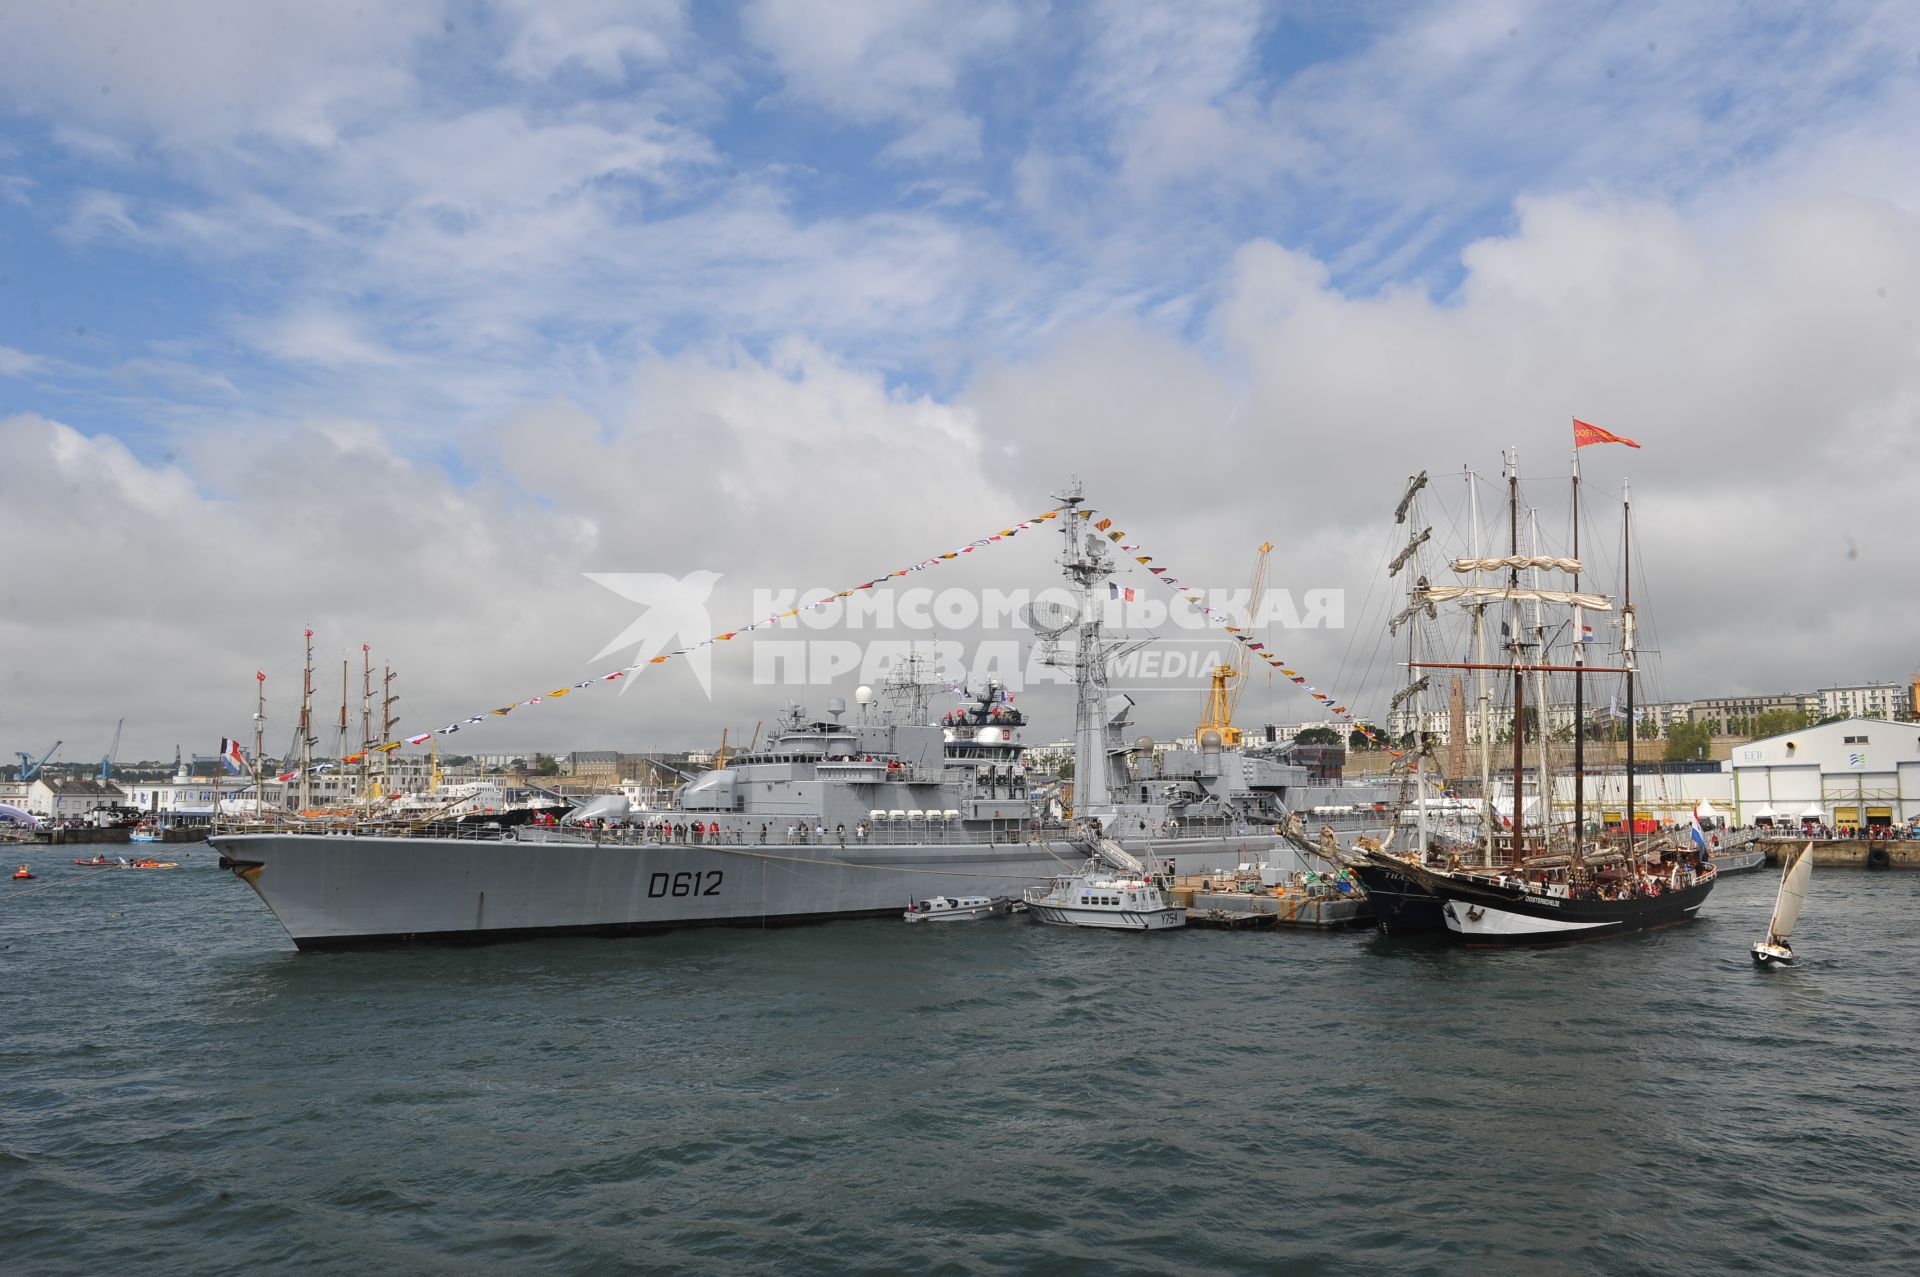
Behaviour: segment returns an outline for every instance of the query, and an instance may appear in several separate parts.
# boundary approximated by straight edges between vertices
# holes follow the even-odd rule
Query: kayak
[[[76,866],[111,868],[150,869],[169,869],[178,867],[178,862],[160,862],[149,860],[139,860],[128,862],[98,856],[92,859],[78,859],[73,862]]]

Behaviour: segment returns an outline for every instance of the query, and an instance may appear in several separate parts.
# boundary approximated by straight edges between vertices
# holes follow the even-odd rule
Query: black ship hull
[[[1658,895],[1615,900],[1554,897],[1484,882],[1433,875],[1421,875],[1443,901],[1442,912],[1448,930],[1466,945],[1482,946],[1559,944],[1603,939],[1692,921],[1716,882],[1715,876]]]
[[[1379,928],[1385,934],[1438,933],[1447,931],[1442,899],[1421,882],[1404,862],[1381,855],[1350,866],[1352,873],[1359,879],[1372,903]]]

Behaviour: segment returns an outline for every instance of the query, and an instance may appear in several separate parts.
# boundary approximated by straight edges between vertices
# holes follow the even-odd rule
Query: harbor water
[[[689,930],[646,939],[300,955],[245,885],[216,870],[205,847],[181,847],[178,870],[94,872],[37,848],[37,880],[0,889],[0,1268],[9,1273],[532,1272],[1592,1273],[1920,1272],[1920,1242],[1909,1213],[1920,1164],[1914,1049],[1920,1025],[1920,874],[1816,873],[1790,970],[1755,970],[1747,949],[1764,931],[1776,877],[1762,872],[1724,880],[1696,924],[1605,944],[1485,954],[1362,933],[1192,931],[1148,936],[1035,926],[1017,918],[936,927],[872,921],[772,930]]]

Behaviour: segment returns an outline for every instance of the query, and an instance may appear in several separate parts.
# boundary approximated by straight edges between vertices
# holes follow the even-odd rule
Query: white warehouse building
[[[1750,824],[1763,817],[1793,823],[1812,812],[1830,826],[1856,828],[1872,825],[1901,825],[1920,820],[1920,724],[1869,718],[1850,718],[1735,746],[1727,766],[1733,776],[1732,799],[1739,823]]]

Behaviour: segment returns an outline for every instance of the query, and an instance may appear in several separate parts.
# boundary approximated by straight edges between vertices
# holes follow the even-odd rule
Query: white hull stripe
[[[1487,905],[1468,905],[1460,900],[1449,903],[1444,912],[1449,929],[1463,935],[1490,935],[1503,936],[1574,932],[1619,925],[1610,921],[1578,922],[1545,918],[1511,912]]]

